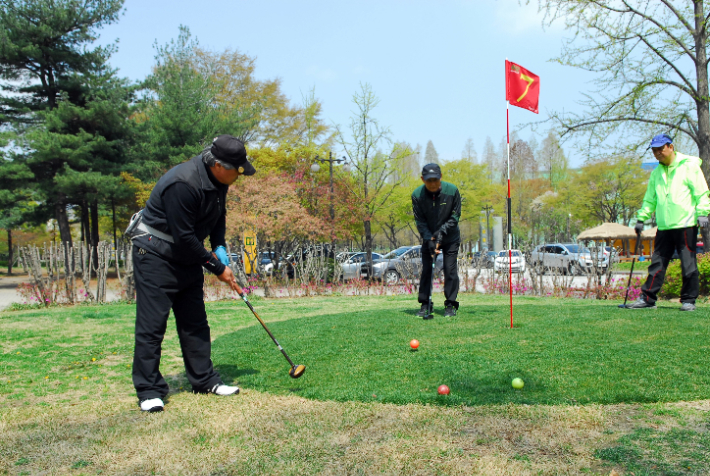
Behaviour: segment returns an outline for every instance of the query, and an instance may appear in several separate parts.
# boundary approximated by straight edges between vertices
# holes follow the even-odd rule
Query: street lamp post
[[[329,152],[329,159],[321,159],[317,154],[314,160],[316,161],[310,168],[312,172],[317,173],[320,169],[318,162],[329,164],[330,180],[329,184],[330,186],[330,216],[332,229],[331,234],[331,250],[333,253],[333,257],[335,260],[335,234],[334,229],[335,225],[334,220],[335,215],[334,212],[334,197],[333,174],[333,164],[335,163],[339,164],[344,163],[343,169],[346,173],[351,169],[345,158],[333,158],[332,152]]]
[[[486,233],[487,245],[488,251],[491,251],[492,245],[491,241],[490,218],[490,213],[493,209],[493,207],[489,205],[487,205],[482,207],[486,214],[486,218],[487,224]]]

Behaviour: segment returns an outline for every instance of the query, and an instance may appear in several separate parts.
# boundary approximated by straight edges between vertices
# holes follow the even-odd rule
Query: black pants
[[[203,288],[203,273],[201,265],[180,265],[172,263],[150,253],[141,254],[140,248],[133,246],[133,255],[137,297],[137,309],[135,333],[135,347],[132,378],[139,400],[165,397],[168,393],[168,385],[159,371],[162,345],[170,310],[173,310],[188,380],[195,391],[206,391],[222,381],[212,366],[210,331],[205,310]]]
[[[654,251],[651,264],[648,269],[648,277],[641,290],[647,303],[655,303],[657,299],[657,294],[660,290],[664,281],[666,270],[674,251],[677,250],[681,260],[682,278],[681,303],[695,303],[699,293],[699,274],[696,261],[697,227],[690,227],[681,229],[665,230],[658,230],[654,242]]]
[[[459,242],[447,244],[441,244],[441,249],[443,256],[444,284],[445,306],[452,306],[458,309],[459,305],[457,298],[459,287],[459,281],[457,263],[457,259],[459,247]],[[428,247],[425,243],[422,247],[422,269],[419,290],[418,301],[422,304],[428,303],[429,295],[432,283],[432,258],[429,252]]]

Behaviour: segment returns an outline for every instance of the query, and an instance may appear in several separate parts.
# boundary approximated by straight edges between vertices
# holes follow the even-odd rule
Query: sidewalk
[[[27,275],[19,274],[14,274],[10,276],[5,274],[0,277],[0,310],[4,309],[14,302],[21,302],[21,298],[16,289],[17,285],[24,282],[29,282],[29,278]]]

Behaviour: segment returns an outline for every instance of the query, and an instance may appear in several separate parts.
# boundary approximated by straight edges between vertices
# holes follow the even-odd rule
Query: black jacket
[[[431,240],[432,236],[438,232],[441,236],[441,244],[448,244],[460,241],[460,233],[458,224],[461,214],[461,196],[456,186],[450,183],[442,181],[440,191],[433,194],[423,185],[417,188],[412,194],[412,203],[414,216],[417,228],[423,241]]]
[[[151,235],[137,237],[134,241],[136,245],[170,261],[186,264],[202,264],[207,270],[220,275],[226,267],[204,248],[203,242],[209,235],[212,248],[225,245],[226,217],[226,197],[228,186],[220,183],[213,177],[207,165],[203,163],[202,156],[198,155],[190,160],[173,168],[161,177],[152,191],[143,213],[143,223],[157,230],[173,236],[174,244]]]

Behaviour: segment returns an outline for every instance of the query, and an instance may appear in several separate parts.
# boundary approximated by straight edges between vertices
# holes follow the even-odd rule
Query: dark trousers
[[[681,303],[695,303],[699,293],[699,275],[696,258],[697,226],[679,229],[667,230],[658,230],[654,242],[654,251],[651,264],[648,269],[648,277],[641,289],[645,299],[649,303],[655,303],[657,299],[657,294],[660,290],[664,281],[666,269],[676,249],[681,259],[682,278]]]
[[[459,242],[440,245],[443,256],[444,286],[445,306],[452,306],[458,309],[459,305],[457,298],[459,287],[459,281],[457,263],[457,259],[459,247]],[[422,246],[422,266],[419,290],[418,301],[423,304],[428,303],[432,282],[432,258],[426,244]]]
[[[165,333],[170,310],[174,313],[187,376],[194,391],[206,391],[222,381],[212,365],[210,331],[205,311],[203,289],[203,273],[201,265],[181,265],[169,262],[151,253],[141,254],[140,248],[133,246],[134,269],[137,297],[137,308],[135,332],[135,346],[132,378],[139,400],[165,397],[168,393],[168,385],[159,371],[162,343]]]

